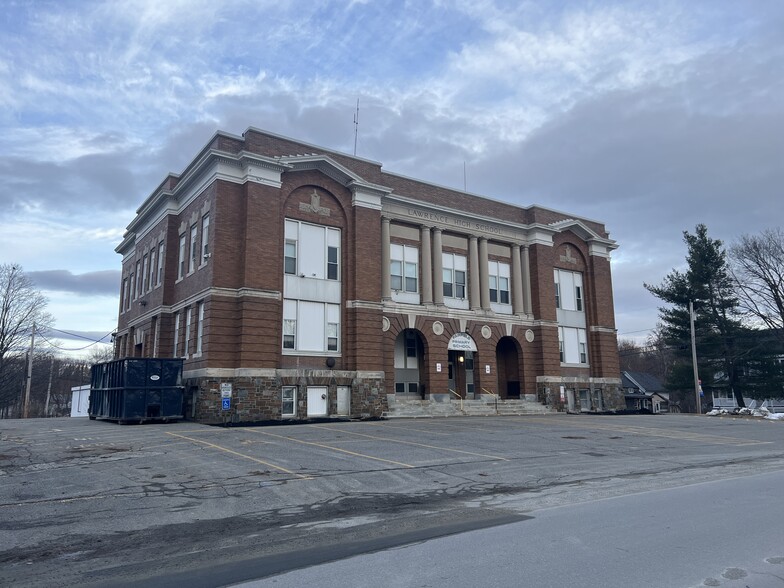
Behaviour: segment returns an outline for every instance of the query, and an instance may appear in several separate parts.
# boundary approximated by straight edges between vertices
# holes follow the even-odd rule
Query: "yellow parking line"
[[[302,444],[324,448],[358,457],[392,464],[408,468],[415,468],[415,466],[391,460],[371,456],[323,444],[301,440],[290,437],[271,433],[253,428],[243,428],[242,430],[270,436]]]
[[[433,449],[482,457],[496,460],[509,461],[507,458],[491,455],[482,454],[468,451],[442,447],[402,440],[394,438],[387,438],[350,431],[343,429],[331,429],[331,428],[318,425],[311,425],[311,427],[334,431],[336,430],[348,434],[378,440],[387,441]]]
[[[241,457],[283,472],[303,479],[312,479],[312,477],[300,474],[257,458],[211,443],[179,434],[170,432],[166,434],[188,440],[192,442],[202,444],[215,449],[229,453],[236,456]]]

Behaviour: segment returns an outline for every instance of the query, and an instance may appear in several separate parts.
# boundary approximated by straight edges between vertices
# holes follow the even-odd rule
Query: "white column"
[[[478,241],[476,236],[469,236],[469,273],[468,277],[469,283],[469,302],[471,311],[481,308],[480,291],[480,279]]]
[[[513,313],[519,315],[525,313],[524,306],[523,285],[520,246],[516,244],[511,244],[512,256],[512,264],[511,268],[512,278],[512,293]]]
[[[436,305],[444,305],[443,290],[443,268],[442,245],[442,229],[435,227],[433,230],[433,249],[432,253],[433,267],[432,275],[433,277],[433,298]]]
[[[487,239],[483,237],[479,239],[479,260],[480,292],[481,308],[485,310],[490,310],[491,308],[489,293],[489,279],[488,256],[488,244]]]
[[[433,304],[433,273],[432,266],[431,237],[430,227],[424,226],[420,227],[421,241],[422,278],[422,304]]]
[[[522,254],[522,273],[524,302],[524,309],[526,313],[530,315],[533,314],[530,270],[529,246],[524,244]]]
[[[390,255],[390,218],[382,217],[381,247],[382,251],[381,266],[381,292],[382,300],[391,300],[390,269],[391,258]]]

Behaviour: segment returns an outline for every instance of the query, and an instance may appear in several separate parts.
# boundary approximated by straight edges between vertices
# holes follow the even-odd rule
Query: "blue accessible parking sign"
[[[229,398],[222,398],[222,410],[230,410],[231,399]]]

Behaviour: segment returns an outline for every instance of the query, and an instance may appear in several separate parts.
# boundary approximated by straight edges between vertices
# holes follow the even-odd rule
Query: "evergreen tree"
[[[644,284],[650,292],[668,305],[659,309],[663,335],[668,344],[677,349],[679,358],[668,379],[668,386],[672,389],[685,389],[694,388],[691,376],[690,330],[689,301],[694,305],[698,365],[703,388],[724,388],[732,392],[740,406],[745,406],[738,362],[743,353],[738,350],[738,337],[743,333],[738,313],[738,301],[735,295],[724,248],[721,241],[708,237],[706,225],[698,224],[694,234],[684,231],[684,241],[687,246],[687,270],[683,272],[673,269],[659,286]]]

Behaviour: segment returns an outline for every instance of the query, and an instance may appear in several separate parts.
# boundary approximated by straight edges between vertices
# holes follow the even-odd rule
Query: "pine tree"
[[[708,237],[706,225],[698,224],[694,234],[684,231],[684,241],[687,246],[687,270],[683,272],[673,269],[659,286],[644,284],[650,292],[668,305],[659,309],[663,335],[668,344],[679,350],[680,361],[672,371],[667,385],[673,389],[688,389],[691,358],[689,350],[690,334],[689,301],[693,303],[694,309],[699,371],[704,388],[724,388],[731,391],[740,406],[744,406],[743,393],[737,361],[743,354],[738,351],[737,340],[743,331],[738,312],[738,300],[735,294],[724,247],[721,241]]]

